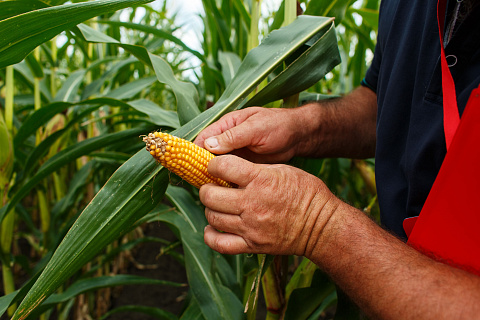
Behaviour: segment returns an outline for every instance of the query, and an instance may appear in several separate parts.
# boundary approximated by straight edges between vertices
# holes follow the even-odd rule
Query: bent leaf
[[[184,124],[191,120],[200,113],[198,106],[198,93],[195,87],[192,83],[180,81],[175,76],[169,64],[159,56],[152,54],[142,47],[127,44],[123,44],[114,39],[95,30],[83,24],[78,26],[79,29],[86,40],[92,42],[101,42],[114,44],[119,46],[133,54],[141,61],[152,67],[154,70],[158,81],[167,84],[173,91],[177,101],[177,112],[181,124]]]
[[[119,274],[114,276],[105,276],[83,279],[76,282],[67,288],[64,292],[52,295],[45,302],[35,313],[38,315],[50,308],[60,303],[62,303],[74,298],[83,293],[108,287],[132,285],[155,285],[179,287],[185,286],[185,284],[162,280],[155,279],[134,275]]]
[[[214,252],[203,241],[203,230],[207,223],[205,218],[203,212],[186,190],[176,187],[170,186],[167,191],[167,196],[175,205],[180,213],[180,215],[171,213],[159,216],[159,220],[169,222],[177,227],[181,236],[185,255],[187,276],[193,293],[198,302],[203,314],[206,319],[241,319],[242,311],[243,307],[240,301],[231,290],[223,285],[214,274],[213,268]],[[230,271],[233,275],[231,268]]]
[[[321,34],[307,43],[305,51],[274,79],[248,102],[248,106],[261,106],[273,101],[285,98],[307,89],[315,84],[318,80],[322,78],[334,67],[341,62],[340,56],[336,42],[336,34],[333,25],[325,34]],[[321,64],[320,61],[330,61],[329,64]],[[295,82],[295,86],[291,85]]]
[[[20,62],[35,48],[65,30],[67,30],[84,21],[99,15],[128,7],[147,3],[154,0],[99,0],[95,1],[69,4],[35,10],[0,21],[0,30],[2,30],[2,36],[0,39],[0,68]]]

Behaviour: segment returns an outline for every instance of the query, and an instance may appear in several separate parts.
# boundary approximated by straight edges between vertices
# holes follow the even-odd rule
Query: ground
[[[188,287],[176,287],[153,285],[137,285],[133,286],[126,286],[115,292],[111,306],[113,308],[124,305],[140,305],[160,308],[173,313],[179,315],[184,305],[184,300],[188,291]],[[139,245],[133,252],[133,256],[136,262],[142,265],[157,265],[156,269],[140,269],[131,263],[126,273],[133,275],[137,275],[154,279],[159,279],[188,284],[185,268],[176,260],[169,255],[165,255],[157,259],[156,257],[161,250],[161,244],[150,242]],[[156,236],[171,241],[176,240],[175,236],[172,232],[165,224],[155,223],[151,223],[144,230],[146,236]],[[114,320],[148,320],[159,319],[148,315],[137,313],[129,313],[124,312],[112,315],[109,319]]]

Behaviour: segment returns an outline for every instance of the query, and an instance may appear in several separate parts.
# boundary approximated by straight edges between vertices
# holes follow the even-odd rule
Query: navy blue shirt
[[[443,116],[440,59],[440,46],[436,14],[437,0],[382,0],[380,8],[379,30],[374,58],[363,83],[376,92],[378,104],[377,123],[376,175],[382,224],[397,235],[406,238],[402,225],[404,219],[419,214],[442,163],[446,150],[443,128]],[[471,92],[480,82],[480,6],[475,6],[472,12],[461,23],[457,22],[453,36],[445,49],[447,54],[456,56],[456,64],[450,68],[456,86],[457,100],[461,115]],[[455,63],[455,57],[449,57],[448,62]],[[452,4],[448,4],[451,13]]]

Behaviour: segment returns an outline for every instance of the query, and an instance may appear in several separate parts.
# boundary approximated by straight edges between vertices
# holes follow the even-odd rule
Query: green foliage
[[[143,0],[54,1],[0,1],[0,91],[1,190],[0,219],[2,226],[0,260],[2,264],[4,295],[0,297],[0,315],[16,312],[13,319],[51,318],[54,309],[59,319],[67,319],[76,304],[91,300],[85,307],[92,317],[105,318],[112,314],[135,311],[163,319],[254,319],[258,304],[260,277],[278,278],[275,270],[295,270],[289,275],[285,272],[282,286],[268,287],[268,281],[263,281],[265,298],[279,298],[286,319],[305,319],[335,307],[337,298],[333,284],[308,260],[295,257],[282,259],[241,255],[233,257],[220,255],[203,244],[203,229],[207,223],[196,191],[182,184],[154,162],[144,149],[139,136],[159,128],[191,140],[204,128],[227,112],[251,105],[281,106],[283,101],[302,92],[301,98],[320,99],[326,94],[340,95],[358,84],[368,65],[367,57],[373,52],[378,1],[301,1],[306,14],[282,29],[283,3],[277,13],[256,14],[251,1],[224,1],[204,0],[202,52],[193,49],[176,34],[176,23],[166,4],[154,6]],[[189,295],[181,314],[173,314],[162,309],[142,306],[124,306],[105,311],[94,297],[105,288],[128,285],[178,286],[182,284],[118,274],[119,262],[143,242],[162,242],[165,252],[185,266],[188,279]],[[358,206],[376,212],[375,191],[367,191],[369,170],[374,163],[359,163],[346,159],[295,159],[291,162],[320,177],[339,195]],[[142,229],[153,223],[167,224],[179,239],[173,242],[157,237],[138,237]],[[186,77],[185,62],[188,57],[198,59],[202,66]],[[262,37],[261,45],[252,49],[252,34]],[[250,309],[244,314],[244,305],[248,299]],[[335,16],[336,32],[333,20],[323,16]],[[254,25],[260,19],[265,28]],[[21,277],[30,279],[24,283],[17,281]],[[183,251],[174,250],[180,244]]]

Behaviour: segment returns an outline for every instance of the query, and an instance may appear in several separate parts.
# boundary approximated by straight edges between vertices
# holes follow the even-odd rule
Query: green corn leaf
[[[107,71],[103,73],[101,77],[95,80],[83,89],[81,96],[81,100],[85,100],[93,96],[94,97],[103,96],[104,84],[109,82],[111,83],[114,78],[118,76],[122,69],[127,67],[128,65],[132,65],[139,62],[136,57],[129,57],[113,64]],[[92,70],[92,69],[97,67],[107,61],[102,59],[94,62],[92,64],[88,70]]]
[[[61,293],[55,294],[48,298],[45,302],[54,305],[68,300],[82,293],[108,287],[139,284],[146,285],[157,285],[177,287],[184,287],[186,284],[163,280],[155,279],[134,275],[118,274],[120,275],[108,276],[103,276],[80,280],[74,283]]]
[[[210,31],[213,37],[218,37],[221,45],[220,49],[223,51],[233,51],[232,45],[229,40],[230,38],[230,28],[226,25],[225,13],[218,9],[217,4],[215,0],[204,0],[203,3],[205,8],[205,12],[209,19]]]
[[[335,286],[326,274],[317,269],[313,276],[311,286],[296,289],[292,292],[288,302],[285,317],[286,320],[299,320],[306,319],[326,300],[330,303],[329,297],[333,294],[335,294]],[[350,319],[349,317],[344,319]],[[328,306],[327,304],[323,306]]]
[[[18,289],[17,291],[15,291],[6,295],[1,296],[0,299],[0,316],[4,314],[7,310],[10,305],[11,305],[18,293]]]
[[[105,24],[113,26],[120,26],[131,29],[142,31],[153,35],[159,38],[163,38],[172,42],[180,46],[182,49],[191,53],[195,56],[202,61],[205,61],[205,57],[197,51],[192,49],[186,45],[183,41],[178,38],[174,36],[169,32],[150,26],[129,22],[126,22],[107,20],[98,20],[97,23]]]
[[[128,99],[132,98],[142,91],[151,86],[152,83],[156,81],[156,77],[145,77],[147,78],[142,78],[122,85],[106,94],[105,96],[108,97],[120,100]]]
[[[233,0],[233,4],[235,8],[239,13],[242,18],[243,21],[246,26],[250,26],[251,22],[251,18],[250,14],[247,9],[247,8],[244,3],[240,0]]]
[[[40,1],[32,0],[12,0],[8,1],[0,1],[0,20],[2,20],[18,15],[31,11],[39,9],[49,7],[46,3]]]
[[[57,114],[62,112],[75,105],[106,105],[124,107],[129,108],[128,104],[119,100],[110,98],[97,98],[82,101],[77,103],[61,102],[56,102],[45,106],[31,114],[23,123],[16,135],[14,139],[15,145],[20,146],[24,144],[28,137],[35,133],[38,129],[44,125]]]
[[[54,101],[76,102],[75,101],[77,98],[78,90],[80,86],[83,81],[86,74],[86,70],[80,69],[71,73],[55,96]]]
[[[32,277],[19,289],[7,295],[0,297],[0,318],[6,312],[9,306],[13,304],[22,300],[36,281],[39,275],[39,272]],[[45,264],[45,260],[43,260],[36,266],[41,270]],[[50,257],[48,254],[44,259]]]
[[[124,44],[93,29],[83,24],[78,26],[83,36],[87,41],[94,42],[102,42],[114,44],[120,46],[134,55],[140,60],[150,66],[152,66],[159,81],[168,85],[171,87],[177,100],[177,112],[181,124],[184,124],[191,120],[200,113],[198,106],[198,93],[195,87],[192,83],[180,81],[175,76],[171,68],[167,62],[159,56],[152,54],[142,47]]]
[[[156,55],[149,53],[149,57],[159,81],[166,83],[172,88],[177,100],[177,111],[180,123],[183,125],[194,119],[200,112],[198,105],[198,93],[195,87],[192,83],[176,80],[171,68],[165,60]]]
[[[167,195],[171,202],[173,202],[181,215],[176,215],[172,213],[160,216],[159,219],[169,222],[177,227],[180,233],[185,254],[187,276],[189,280],[189,284],[196,300],[198,301],[204,317],[208,319],[241,319],[242,311],[243,307],[240,301],[231,290],[218,281],[214,275],[212,266],[215,254],[203,241],[203,230],[207,223],[205,218],[203,212],[190,195],[184,189],[170,186],[167,191]],[[234,275],[230,267],[223,272],[229,271]],[[227,263],[222,265],[229,267]]]
[[[307,89],[313,85],[338,64],[340,63],[340,56],[336,42],[336,34],[333,26],[323,34],[319,34],[305,45],[305,51],[297,58],[282,72],[250,100],[247,106],[261,106],[273,101],[285,98]],[[319,61],[330,61],[330,64],[325,64],[321,65]],[[297,85],[292,88],[292,81]]]
[[[338,311],[337,294],[337,293],[338,292],[334,291],[324,299],[323,300],[321,304],[307,319],[308,320],[315,320],[320,319],[322,315],[324,315],[327,310],[335,306],[336,305]],[[335,314],[335,319],[342,319],[342,318],[337,317],[337,314]],[[343,319],[347,319],[348,318],[343,318]]]
[[[14,65],[13,67],[15,71],[15,81],[22,80],[23,83],[33,91],[34,83],[34,75],[29,67],[25,61]],[[44,82],[40,82],[40,90],[42,102],[49,102],[52,98],[50,92]],[[32,99],[33,102],[33,96]]]
[[[55,252],[52,258],[39,278],[20,305],[12,319],[23,319],[29,314],[48,296],[57,288],[74,272],[80,268],[89,260],[103,247],[128,230],[138,217],[135,213],[152,210],[155,206],[155,199],[159,199],[165,192],[168,181],[168,175],[164,172],[151,181],[157,170],[152,171],[151,162],[151,157],[144,157],[142,150],[116,171],[99,194],[91,202],[89,207],[94,209],[91,214],[88,210],[84,210]],[[92,213],[98,217],[91,217]]]
[[[285,298],[287,302],[293,290],[300,288],[309,287],[311,283],[314,274],[318,268],[315,264],[306,258],[305,257],[295,271],[286,287],[285,292]]]
[[[145,114],[149,117],[150,121],[160,127],[167,127],[177,129],[181,126],[180,125],[177,114],[172,111],[168,111],[162,108],[153,102],[145,99],[141,99],[137,100],[131,101],[128,104],[133,108]]]
[[[121,275],[109,276],[104,276],[78,280],[61,293],[51,295],[44,303],[44,304],[33,313],[32,313],[31,317],[37,316],[51,308],[55,307],[57,305],[68,301],[83,293],[109,287],[132,285],[155,285],[179,287],[185,286],[185,284],[168,281],[149,278],[133,275],[127,275],[119,274]]]
[[[167,172],[153,160],[150,154],[143,148],[118,169],[81,214],[59,246],[45,269],[20,306],[14,319],[23,319],[75,272],[91,259],[105,246],[131,227],[133,223],[151,211],[161,200],[169,181]],[[301,16],[295,22],[284,28],[272,32],[261,45],[248,53],[235,76],[215,106],[202,113],[172,133],[191,141],[201,130],[224,114],[245,104],[248,96],[266,77],[298,49],[320,32],[322,34],[332,26],[333,20],[329,18]],[[128,49],[134,51],[136,56],[145,62],[151,57],[139,47]],[[227,288],[220,286],[216,289],[224,299],[235,301],[232,295],[223,293]],[[218,307],[214,300],[202,307],[214,312]],[[330,60],[323,60],[318,64],[330,64]]]
[[[84,186],[88,183],[94,167],[94,162],[89,162],[77,170],[69,182],[68,190],[63,198],[55,204],[51,211],[53,221],[61,220],[62,217],[67,214],[69,209],[75,205],[77,197],[83,190]]]
[[[241,63],[241,61],[240,57],[236,54],[232,52],[226,52],[220,51],[219,54],[219,61],[221,65],[222,69],[222,73],[225,84],[226,85],[228,86],[238,69]]]
[[[200,307],[198,301],[193,297],[185,310],[182,315],[180,319],[183,320],[203,320],[205,319],[200,309]]]
[[[24,59],[33,49],[52,38],[63,31],[67,30],[84,21],[96,16],[128,7],[147,3],[153,0],[97,0],[87,2],[68,4],[35,10],[0,21],[0,68],[17,63]]]
[[[371,28],[378,29],[379,10],[375,10],[366,8],[357,9],[353,8],[349,8],[348,11],[350,13],[355,13],[359,14],[362,18],[364,22],[370,26]]]
[[[285,1],[282,1],[274,17],[274,19],[272,23],[269,28],[269,30],[270,32],[274,30],[279,29],[282,25],[284,20],[285,12]]]
[[[39,61],[35,58],[34,53],[32,53],[28,55],[25,60],[27,63],[27,64],[35,78],[40,78],[40,79],[44,77],[44,74],[43,69]]]
[[[256,310],[256,305],[258,301],[260,285],[262,277],[267,271],[269,267],[273,261],[275,257],[274,255],[260,254],[257,255],[258,261],[258,269],[256,270],[256,274],[253,280],[252,286],[249,289],[249,293],[246,299],[247,302],[245,308],[245,312],[251,314],[252,310]]]
[[[335,24],[338,25],[342,20],[345,15],[346,11],[355,0],[333,0],[331,1],[310,1],[305,11],[305,14],[310,15],[326,16],[335,18]]]
[[[0,194],[4,195],[3,193],[5,186],[9,184],[11,177],[13,169],[14,161],[13,141],[10,133],[4,120],[2,112],[0,112],[0,148],[1,152],[0,157]]]
[[[76,116],[70,121],[66,124],[64,128],[57,131],[49,135],[29,153],[24,164],[24,170],[22,174],[18,177],[18,185],[21,185],[24,179],[28,178],[35,169],[37,169],[37,165],[41,159],[45,156],[52,146],[60,140],[68,130],[76,124],[82,121],[84,121],[85,117],[89,115],[94,111],[101,107],[98,105],[96,106],[90,107]]]
[[[137,137],[141,134],[150,130],[153,130],[153,127],[140,127],[131,129],[92,138],[82,141],[61,151],[51,158],[40,167],[34,176],[18,189],[12,197],[9,203],[4,207],[8,209],[12,208],[36,186],[41,180],[65,165],[84,155],[88,155],[89,153],[114,143],[123,141],[128,138]],[[0,211],[0,220],[4,218],[5,212]]]
[[[367,31],[365,28],[359,27],[354,22],[352,17],[346,16],[344,20],[343,24],[347,30],[357,34],[361,41],[360,43],[364,46],[365,46],[371,49],[370,50],[374,51],[375,47],[375,43],[370,37],[370,30]]]
[[[122,244],[110,251],[102,257],[102,265],[108,261],[114,260],[120,252],[125,251],[129,251],[136,247],[139,243],[140,244],[152,242],[160,243],[166,245],[171,245],[172,243],[166,240],[160,238],[154,237],[142,237]],[[88,272],[91,273],[96,270],[97,268],[93,268]],[[171,211],[172,207],[164,210],[164,212]],[[98,268],[102,268],[99,264]],[[162,211],[160,208],[160,215]],[[137,226],[137,223],[134,225]]]
[[[152,123],[165,128],[178,128],[179,124],[175,113],[164,110],[152,102],[145,100],[141,100],[124,103],[119,100],[108,98],[99,98],[82,101],[76,104],[61,102],[48,105],[33,113],[24,123],[18,132],[16,137],[17,145],[21,146],[29,136],[35,133],[36,129],[48,122],[53,116],[67,109],[76,105],[92,105],[74,117],[67,123],[63,129],[59,130],[45,138],[35,149],[30,152],[24,164],[25,169],[22,175],[17,178],[19,182],[28,177],[35,168],[40,159],[44,156],[51,146],[76,124],[84,120],[84,118],[105,104],[112,106],[119,106],[123,108],[133,108],[147,115]]]

